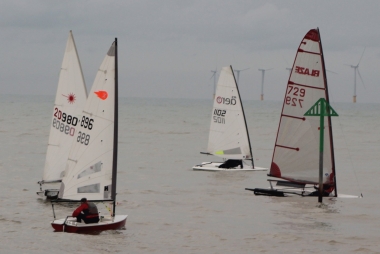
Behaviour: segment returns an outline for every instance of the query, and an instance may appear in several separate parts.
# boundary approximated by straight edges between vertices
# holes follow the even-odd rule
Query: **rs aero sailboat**
[[[225,162],[203,162],[199,165],[194,166],[192,170],[207,171],[258,171],[267,170],[267,168],[256,167],[254,164],[246,121],[238,87],[236,83],[232,66],[222,68],[216,89],[212,112],[209,136],[207,152],[201,152],[202,154],[211,155],[223,158]],[[242,163],[249,160],[249,163]]]
[[[338,115],[330,105],[324,59],[319,29],[312,29],[305,36],[300,43],[288,81],[275,144],[269,176],[274,178],[269,179],[270,189],[254,188],[245,188],[257,195],[284,196],[292,195],[311,196],[319,196],[319,202],[322,202],[322,196],[347,197],[359,197],[350,195],[338,195],[331,118]]]
[[[87,92],[79,59],[72,32],[70,31],[61,68],[57,90],[53,110],[53,115],[51,123],[50,132],[44,170],[42,180],[38,182],[41,190],[36,193],[43,197],[52,198],[56,198],[59,192],[58,185],[62,179],[71,145],[76,136],[78,127],[81,124],[79,115],[87,99]],[[42,188],[45,184],[45,189]]]
[[[127,215],[116,215],[116,195],[117,161],[118,137],[118,83],[117,38],[110,48],[98,71],[90,93],[82,112],[82,121],[79,126],[75,141],[72,144],[66,165],[66,168],[59,192],[58,200],[52,200],[54,220],[51,224],[56,231],[74,232],[93,231],[116,229],[123,227],[126,223]],[[68,216],[62,219],[55,219],[54,204],[57,202],[79,202],[83,197],[92,202],[108,202],[112,203],[112,210],[110,216],[102,216],[98,223],[85,224],[77,222],[75,218]]]

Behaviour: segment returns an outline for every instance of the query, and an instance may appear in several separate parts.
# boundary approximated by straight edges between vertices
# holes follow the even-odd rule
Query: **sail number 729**
[[[285,99],[285,103],[288,105],[298,107],[298,106],[302,108],[302,104],[304,100],[302,99],[305,95],[306,91],[304,88],[299,88],[294,86],[288,85],[288,89],[286,98]]]

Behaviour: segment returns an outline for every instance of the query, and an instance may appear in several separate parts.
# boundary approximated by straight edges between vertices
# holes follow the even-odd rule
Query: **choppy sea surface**
[[[192,166],[203,161],[218,160],[198,153],[206,150],[212,105],[212,100],[121,98],[119,109],[119,152],[117,190],[117,214],[128,214],[126,229],[92,234],[75,234],[54,232],[50,224],[53,218],[51,203],[35,195],[39,188],[37,181],[41,180],[53,108],[53,97],[0,95],[0,253],[261,253],[380,253],[380,187],[380,104],[331,103],[339,117],[332,119],[337,173],[337,188],[339,193],[358,195],[363,194],[363,198],[351,199],[324,198],[323,205],[318,205],[317,198],[255,196],[244,187],[268,187],[266,172],[200,172],[191,170]],[[282,102],[264,101],[243,101],[256,166],[269,167],[275,141]],[[56,216],[61,218],[71,214],[74,207],[55,206]],[[107,212],[103,204],[97,204],[103,212]]]

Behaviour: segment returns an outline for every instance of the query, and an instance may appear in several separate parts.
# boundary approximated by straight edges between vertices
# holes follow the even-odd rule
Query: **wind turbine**
[[[264,79],[265,71],[268,71],[274,69],[272,68],[268,69],[257,69],[262,72],[262,76],[261,89],[261,101],[264,100],[264,95],[263,91],[264,83]]]
[[[213,98],[215,98],[216,86],[216,78],[217,68],[214,68],[216,69],[211,71],[213,74],[210,79],[214,77],[214,85],[213,94]]]
[[[236,80],[238,86],[239,84],[239,80],[240,72],[243,71],[250,69],[248,68],[240,70],[234,70],[236,73]]]
[[[365,47],[361,56],[357,65],[351,65],[345,64],[347,65],[354,69],[354,90],[353,99],[353,103],[356,103],[356,73],[358,73],[360,79],[364,87],[364,83],[361,76],[358,67],[359,69],[359,64],[364,54],[366,48]]]

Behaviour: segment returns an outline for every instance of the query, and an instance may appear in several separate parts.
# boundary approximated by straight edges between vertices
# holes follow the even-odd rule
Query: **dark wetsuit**
[[[330,196],[331,193],[334,189],[334,187],[326,184],[324,184],[323,187],[323,196]],[[319,188],[315,186],[316,191],[313,192],[308,195],[309,196],[319,196]]]
[[[226,161],[219,166],[219,168],[234,168],[238,166],[240,166],[240,168],[243,168],[243,164],[242,160],[236,160],[230,159]]]

